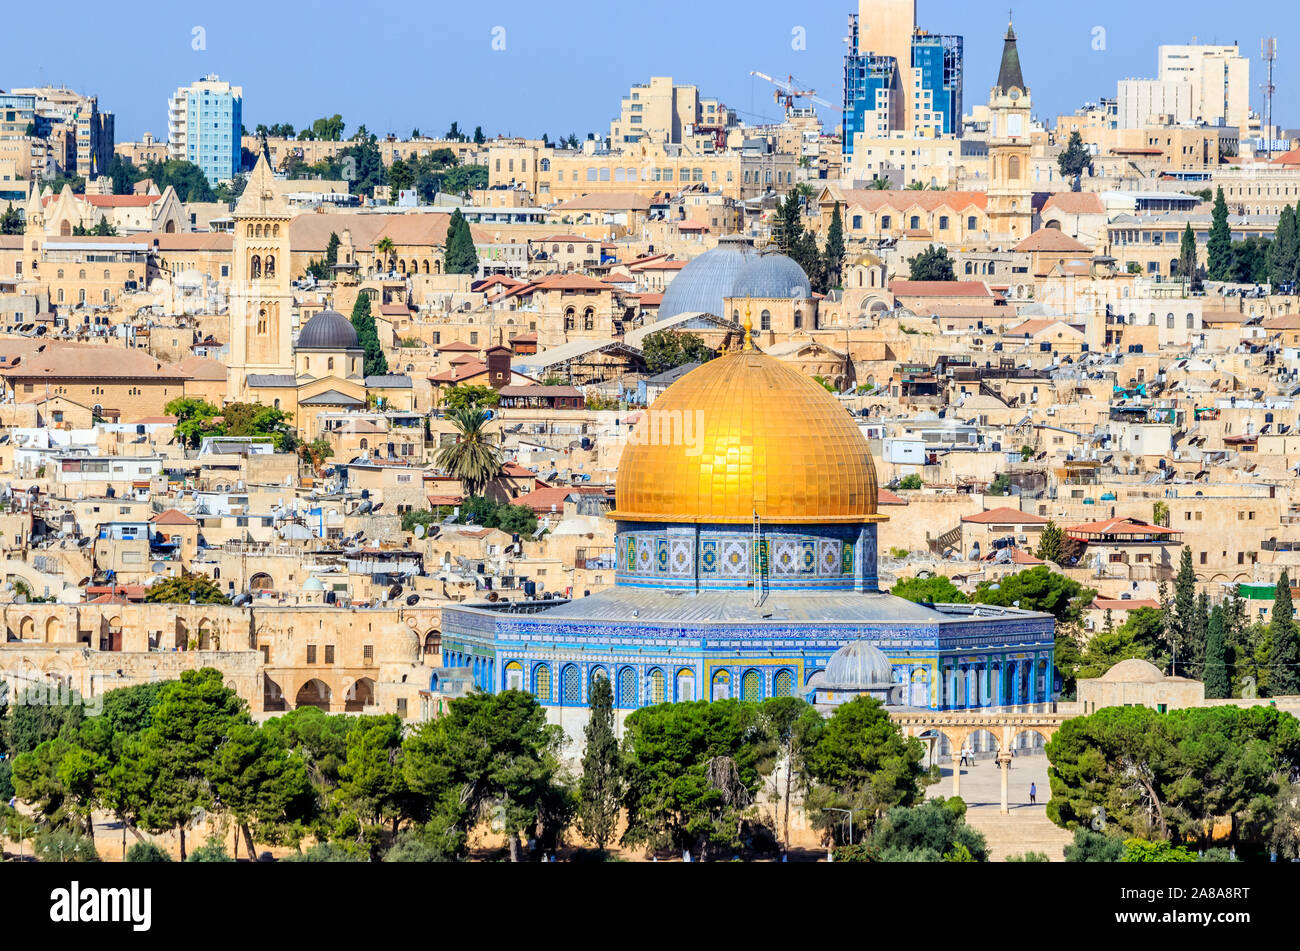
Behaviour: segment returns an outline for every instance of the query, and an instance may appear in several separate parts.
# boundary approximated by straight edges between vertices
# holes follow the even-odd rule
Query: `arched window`
[[[801,310],[796,310],[794,314],[794,328],[799,329],[802,327],[803,317]]]
[[[713,675],[711,685],[711,700],[715,701],[727,699],[731,698],[731,678],[730,673],[726,670],[718,670]]]
[[[619,674],[617,688],[617,706],[624,708],[635,708],[637,704],[637,680],[635,670],[631,667],[623,667]]]
[[[763,690],[762,675],[756,670],[751,670],[746,672],[742,679],[741,692],[741,699],[750,702],[757,702],[762,700]]]
[[[273,255],[268,255],[265,260],[265,276],[269,279],[275,277],[275,259]]]
[[[649,701],[653,704],[659,704],[664,703],[666,698],[665,683],[665,675],[661,669],[656,668],[650,672],[649,683]]]
[[[327,370],[334,370],[334,358],[330,357],[327,361]]]
[[[912,230],[918,230],[920,227],[920,220],[919,216],[912,216],[909,220],[909,228]]]
[[[760,317],[760,329],[766,331],[771,329],[771,315],[769,310],[762,310]]]
[[[978,225],[977,219],[974,215],[967,218],[967,228],[972,231],[976,230]]]
[[[255,254],[251,257],[250,273],[252,279],[260,279],[262,271],[261,259],[260,256]]]
[[[790,670],[780,670],[774,679],[774,696],[779,697],[790,697],[794,695],[794,677]]]
[[[676,673],[676,701],[681,702],[693,702],[696,698],[695,673],[691,670],[683,668]]]
[[[523,690],[523,669],[521,664],[515,661],[511,661],[504,667],[504,686],[506,690]]]
[[[595,317],[595,313],[593,308],[588,307],[584,312],[584,329],[589,331],[594,329]]]
[[[540,700],[547,701],[551,700],[551,671],[548,665],[540,664],[533,669],[533,682],[532,693]]]
[[[569,331],[574,330],[576,326],[576,309],[571,306],[566,309],[564,317],[564,330]]]
[[[57,269],[57,278],[61,280],[64,279],[64,269]]]
[[[576,665],[570,664],[563,669],[561,676],[561,703],[566,706],[578,706],[582,703],[580,674]]]
[[[87,273],[84,268],[79,270],[79,280],[86,280]]]
[[[1007,169],[1008,179],[1014,181],[1021,179],[1021,161],[1019,156],[1013,155],[1008,158]]]

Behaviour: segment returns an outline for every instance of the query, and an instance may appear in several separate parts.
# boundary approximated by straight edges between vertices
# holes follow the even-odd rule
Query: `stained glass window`
[[[691,702],[696,699],[695,680],[693,671],[683,669],[678,672],[676,677],[677,699],[680,702]]]
[[[762,700],[762,678],[758,671],[750,670],[743,676],[742,683],[741,700],[755,702]]]
[[[660,704],[665,702],[665,677],[663,671],[659,669],[651,670],[650,677],[650,700],[652,704]]]
[[[777,697],[790,697],[794,695],[794,681],[793,676],[789,670],[781,670],[776,676],[774,680],[774,695]]]
[[[534,671],[534,686],[533,691],[535,696],[542,700],[551,700],[551,672],[549,667],[545,665],[538,665]]]

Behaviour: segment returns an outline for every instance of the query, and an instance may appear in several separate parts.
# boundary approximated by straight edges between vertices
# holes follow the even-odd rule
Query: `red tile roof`
[[[1000,507],[992,510],[961,518],[963,522],[978,524],[1046,524],[1050,519],[1009,507]]]
[[[1166,536],[1184,533],[1182,531],[1146,523],[1138,519],[1130,517],[1115,517],[1106,520],[1069,527],[1065,531],[1070,537],[1085,536],[1084,540],[1098,536],[1124,536],[1147,535]]]

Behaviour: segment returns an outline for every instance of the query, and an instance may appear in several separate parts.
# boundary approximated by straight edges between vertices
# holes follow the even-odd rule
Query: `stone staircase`
[[[1033,851],[1045,853],[1052,862],[1064,862],[1063,847],[1073,841],[1072,834],[1052,823],[1046,816],[1044,806],[1012,806],[1009,815],[1001,815],[997,804],[973,806],[969,808],[966,817],[967,823],[985,835],[988,843],[991,861],[1005,861],[1008,856]]]

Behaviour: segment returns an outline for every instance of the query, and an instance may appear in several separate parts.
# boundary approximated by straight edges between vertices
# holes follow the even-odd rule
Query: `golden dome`
[[[756,511],[765,524],[861,523],[886,520],[877,515],[877,477],[867,442],[847,411],[824,388],[789,365],[749,349],[724,355],[699,367],[668,388],[633,428],[619,463],[615,518],[630,521],[750,524]]]

